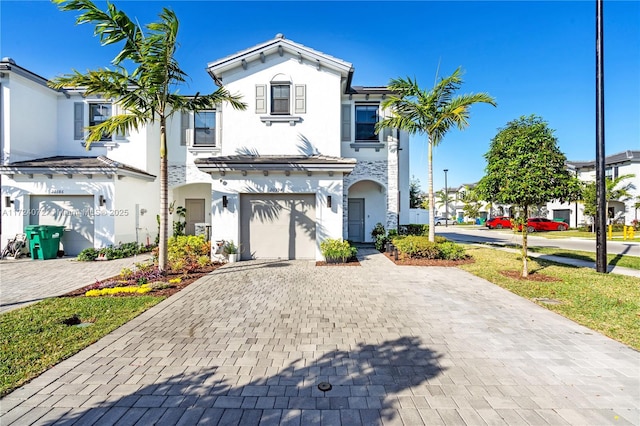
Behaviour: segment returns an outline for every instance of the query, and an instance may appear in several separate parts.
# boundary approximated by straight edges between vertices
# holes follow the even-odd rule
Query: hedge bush
[[[401,236],[393,238],[393,244],[398,249],[399,253],[410,258],[440,259],[449,260],[458,260],[467,258],[464,247],[448,240],[441,236],[436,236],[435,242],[430,242],[427,236],[419,236],[409,235],[407,236]]]
[[[137,245],[135,242],[125,243],[118,246],[109,246],[101,249],[89,248],[82,250],[77,257],[77,261],[95,261],[98,257],[103,256],[108,260],[119,259],[133,256],[137,254],[146,253],[153,250],[154,246],[148,246],[141,244]]]
[[[399,225],[398,230],[398,235],[407,235],[418,236],[427,235],[429,227],[427,224],[409,224],[407,225]]]
[[[328,239],[321,242],[320,247],[323,255],[328,263],[346,263],[348,259],[356,255],[358,248],[350,246],[349,242],[339,239]]]

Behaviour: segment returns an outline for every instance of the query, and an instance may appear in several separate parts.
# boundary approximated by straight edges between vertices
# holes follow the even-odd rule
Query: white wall
[[[286,52],[283,57],[276,55],[267,55],[264,65],[258,61],[251,62],[247,70],[238,68],[222,76],[225,86],[232,94],[241,94],[248,107],[247,111],[236,111],[227,105],[223,106],[220,126],[223,130],[222,143],[222,155],[230,155],[252,153],[263,155],[308,155],[315,150],[323,155],[340,156],[340,74],[322,67],[319,72],[315,66],[305,61],[301,64]],[[292,111],[292,115],[301,117],[302,121],[292,126],[288,122],[280,123],[273,123],[269,126],[261,121],[260,117],[269,116],[269,108],[266,113],[255,113],[255,84],[267,85],[267,98],[270,98],[269,83],[277,74],[281,74],[291,81],[292,99],[294,86],[300,84],[306,85],[306,114],[297,114]]]
[[[56,138],[57,122],[57,99],[58,95],[55,91],[29,80],[14,73],[7,73],[10,77],[5,77],[1,79],[3,111],[2,127],[5,156],[10,151],[9,161],[13,162],[45,157],[55,155],[57,146]]]
[[[138,242],[146,244],[148,236],[151,243],[153,243],[157,234],[158,227],[156,217],[159,212],[159,203],[160,195],[159,178],[152,182],[130,177],[115,180],[115,197],[109,198],[105,207],[114,217],[114,244],[136,242],[136,216],[137,214]],[[135,209],[138,204],[138,210]],[[145,212],[141,212],[144,208]]]

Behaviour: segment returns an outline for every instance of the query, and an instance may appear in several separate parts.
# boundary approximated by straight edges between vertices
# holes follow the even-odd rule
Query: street
[[[471,227],[454,225],[446,227],[442,226],[437,226],[435,230],[436,235],[440,235],[457,242],[478,243],[511,244],[520,244],[522,240],[521,233],[514,233],[510,230],[506,229],[502,230],[493,230],[483,227]],[[529,235],[527,244],[531,247],[547,247],[594,252],[596,251],[596,240],[592,240],[573,238],[549,239],[538,236],[534,233]],[[615,241],[607,241],[607,254],[619,254],[635,256],[640,256],[640,243],[635,242]]]

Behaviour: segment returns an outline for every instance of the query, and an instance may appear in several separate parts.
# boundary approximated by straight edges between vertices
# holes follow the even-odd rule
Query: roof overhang
[[[283,56],[287,53],[298,59],[300,63],[305,61],[315,64],[319,69],[324,67],[338,72],[348,81],[347,88],[349,87],[354,69],[351,63],[342,60],[286,39],[280,33],[273,39],[210,63],[207,66],[206,70],[220,87],[223,83],[222,74],[239,67],[247,68],[251,62],[259,61],[264,63],[268,55],[276,55]]]
[[[147,181],[154,181],[156,176],[135,168],[114,161],[103,156],[98,157],[52,157],[0,165],[0,174],[13,178],[17,175],[21,175],[32,179],[36,176],[44,176],[50,179],[54,176],[65,176],[70,179],[75,175],[82,175],[89,179],[95,176],[103,176],[109,179],[116,177],[119,179],[126,177],[130,177]]]
[[[272,171],[280,171],[289,174],[293,172],[305,173],[309,175],[315,172],[325,172],[332,176],[335,173],[348,174],[353,170],[356,164],[356,160],[349,158],[334,157],[315,155],[317,156],[247,156],[240,155],[236,156],[214,157],[197,159],[196,158],[195,163],[199,170],[208,173],[219,173],[224,176],[227,172],[240,172],[244,175],[249,172],[260,172],[266,175]]]

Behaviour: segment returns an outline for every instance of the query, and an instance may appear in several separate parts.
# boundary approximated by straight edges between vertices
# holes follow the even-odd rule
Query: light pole
[[[448,194],[447,179],[447,175],[448,169],[444,169],[445,179],[445,227],[448,227]]]

